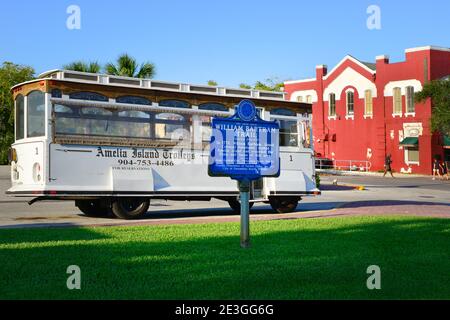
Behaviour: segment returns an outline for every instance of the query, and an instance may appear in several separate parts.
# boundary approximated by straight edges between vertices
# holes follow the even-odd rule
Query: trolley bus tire
[[[76,200],[75,202],[75,206],[84,214],[89,217],[104,217],[109,215],[110,211],[109,206],[100,200],[96,199],[92,199],[94,200]]]
[[[295,197],[270,197],[269,200],[271,206],[273,210],[279,213],[287,213],[295,211],[296,208],[300,199],[301,198]]]
[[[113,213],[117,218],[124,219],[128,220],[141,218],[143,216],[147,213],[150,203],[149,199],[145,198],[141,198],[129,197],[125,198],[121,197],[119,198],[113,199],[111,207]]]
[[[240,204],[241,206],[240,201],[234,198],[229,200],[228,201],[229,205],[232,210],[237,214],[240,214],[241,211]],[[249,202],[249,209],[251,209],[254,203],[253,202]]]

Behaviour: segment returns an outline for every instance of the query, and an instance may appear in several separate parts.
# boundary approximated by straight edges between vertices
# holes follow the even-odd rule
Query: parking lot
[[[269,205],[265,204],[256,204],[252,210],[251,219],[256,220],[303,218],[355,215],[382,215],[387,214],[418,215],[442,217],[450,217],[450,181],[433,180],[429,177],[405,176],[399,176],[395,179],[373,175],[368,176],[322,176],[322,195],[315,197],[306,197],[299,203],[296,212],[287,214],[274,214]],[[156,200],[152,202],[148,213],[144,219],[133,221],[127,221],[110,218],[90,218],[83,215],[74,205],[74,201],[48,201],[38,202],[29,207],[27,202],[31,198],[18,198],[6,196],[5,191],[10,187],[9,167],[0,165],[0,228],[52,226],[94,225],[98,226],[113,225],[189,223],[239,221],[239,216],[233,213],[226,202],[215,200],[208,202],[165,201],[161,200]],[[356,190],[354,186],[365,186],[365,191]]]

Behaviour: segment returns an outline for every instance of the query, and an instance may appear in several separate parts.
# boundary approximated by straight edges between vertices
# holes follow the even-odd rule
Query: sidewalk
[[[347,176],[366,176],[379,177],[383,177],[384,172],[375,172],[353,171],[348,171],[329,169],[316,169],[316,173],[317,172],[321,175],[325,176],[326,175]],[[395,179],[396,178],[409,178],[428,177],[432,178],[431,177],[430,175],[414,174],[410,174],[400,173],[394,172]],[[386,176],[390,176],[389,172]]]

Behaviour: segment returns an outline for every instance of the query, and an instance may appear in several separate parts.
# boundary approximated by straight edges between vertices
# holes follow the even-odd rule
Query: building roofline
[[[287,84],[293,84],[307,82],[311,82],[316,80],[316,78],[308,78],[308,79],[292,80],[285,81],[282,83]]]
[[[328,74],[322,79],[326,79],[334,72],[347,60],[349,60],[355,63],[360,66],[364,69],[372,74],[375,74],[376,72],[376,71],[370,68],[363,63],[361,61],[350,55],[346,55]]]
[[[414,52],[420,51],[431,50],[441,51],[450,52],[450,48],[445,47],[433,46],[430,45],[428,46],[417,47],[405,49],[405,53]]]

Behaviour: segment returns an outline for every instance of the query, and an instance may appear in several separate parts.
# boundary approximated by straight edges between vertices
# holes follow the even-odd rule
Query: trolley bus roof
[[[268,104],[287,105],[303,109],[303,112],[311,113],[311,104],[295,102],[286,100],[286,92],[278,92],[216,86],[190,84],[164,81],[149,79],[144,79],[83,72],[55,69],[40,74],[37,79],[15,85],[12,89],[12,91],[25,85],[45,80],[53,80],[53,83],[93,85],[93,87],[100,86],[99,88],[110,87],[115,87],[127,90],[139,89],[149,91],[172,94],[176,96],[184,96],[189,95],[202,96],[205,98],[213,96],[231,102],[237,102],[242,99],[250,99]]]

